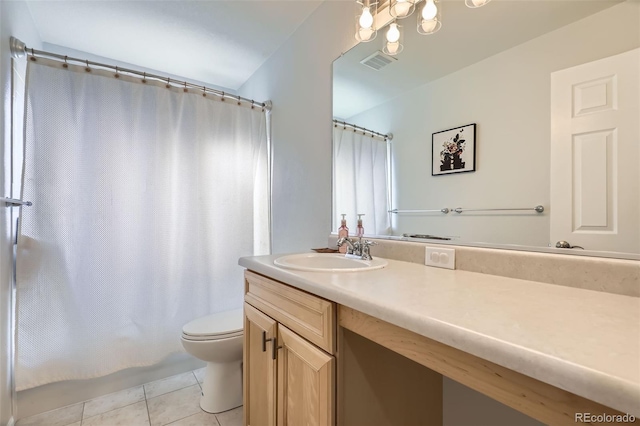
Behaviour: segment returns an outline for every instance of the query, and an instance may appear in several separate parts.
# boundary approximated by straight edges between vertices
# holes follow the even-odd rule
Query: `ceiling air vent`
[[[398,59],[387,55],[380,51],[376,51],[376,52],[362,60],[359,62],[362,64],[377,71],[393,62]]]

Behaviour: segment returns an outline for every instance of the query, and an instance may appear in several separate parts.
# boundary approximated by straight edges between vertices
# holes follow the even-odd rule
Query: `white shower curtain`
[[[22,197],[33,202],[33,207],[24,208],[18,244],[17,269],[17,390],[21,390],[56,381],[99,377],[128,367],[152,365],[173,352],[183,351],[180,342],[181,327],[188,321],[207,314],[241,307],[243,298],[243,272],[237,263],[239,256],[269,253],[269,187],[266,119],[263,112],[216,99],[194,89],[185,94],[182,88],[168,88],[162,83],[125,76],[115,79],[113,72],[73,66],[64,69],[60,63],[39,58],[28,67],[24,185]]]
[[[383,139],[359,132],[347,127],[338,126],[334,127],[333,150],[333,222],[339,226],[341,214],[346,214],[348,227],[351,235],[356,234],[357,214],[364,214],[363,223],[366,234],[385,235],[390,233],[388,174],[387,147],[387,142]]]

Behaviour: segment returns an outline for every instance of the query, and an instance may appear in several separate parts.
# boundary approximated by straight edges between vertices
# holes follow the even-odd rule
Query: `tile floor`
[[[54,410],[19,420],[16,426],[161,426],[165,425],[178,426],[241,426],[243,419],[242,407],[215,415],[204,412],[199,406],[199,399],[201,392],[201,384],[204,377],[204,369],[199,369],[118,392],[80,403]]]

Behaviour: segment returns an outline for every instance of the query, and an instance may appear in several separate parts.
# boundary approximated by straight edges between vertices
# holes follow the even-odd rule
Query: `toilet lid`
[[[190,322],[183,327],[183,334],[191,336],[216,336],[232,334],[237,334],[243,330],[243,308],[234,310],[221,312],[199,318]]]

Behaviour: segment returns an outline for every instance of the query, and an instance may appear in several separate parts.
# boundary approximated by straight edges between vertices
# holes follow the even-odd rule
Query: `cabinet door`
[[[276,362],[273,358],[273,350],[272,345],[276,342],[272,340],[265,343],[263,339],[275,338],[277,330],[275,321],[245,302],[244,307],[244,356],[243,360],[244,376],[244,406],[245,426],[276,426]]]
[[[280,324],[278,328],[278,343],[281,347],[278,351],[278,426],[331,426],[335,424],[335,405],[334,401],[335,369],[335,358],[321,350],[298,335]]]

